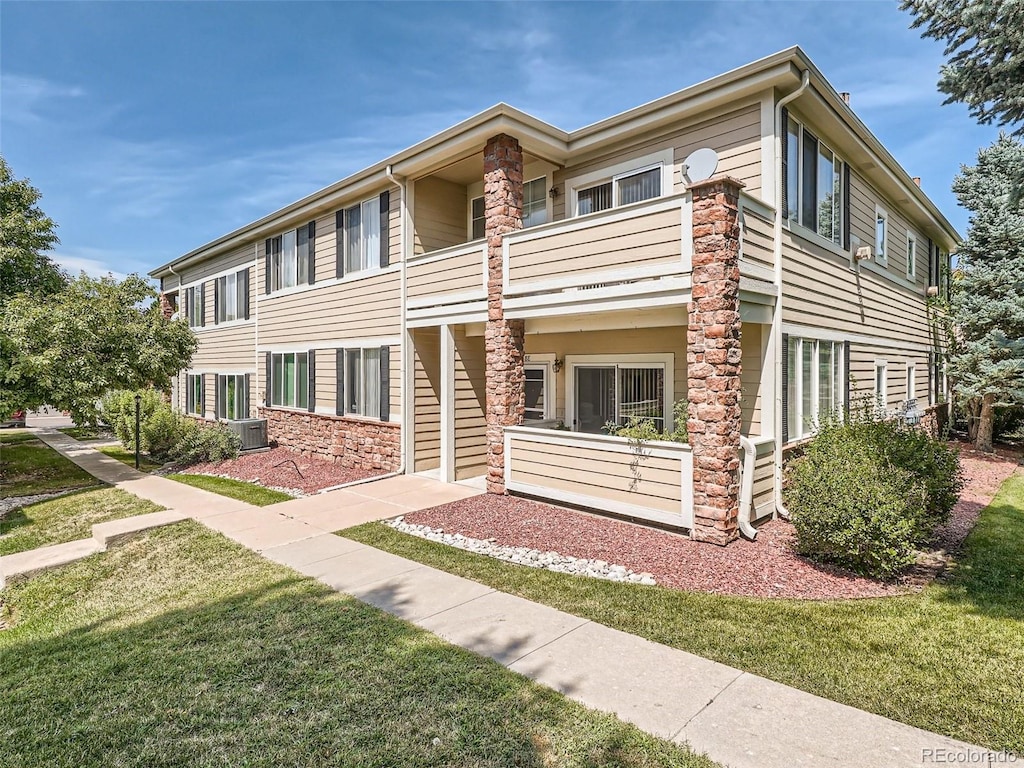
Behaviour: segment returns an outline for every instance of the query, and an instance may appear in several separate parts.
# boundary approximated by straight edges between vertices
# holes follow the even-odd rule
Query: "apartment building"
[[[778,510],[784,452],[812,434],[819,420],[865,394],[892,411],[931,412],[945,400],[940,357],[929,323],[928,296],[944,290],[957,232],[799,48],[794,47],[576,131],[566,132],[501,103],[379,163],[157,268],[166,311],[186,318],[200,340],[199,351],[175,383],[173,399],[179,409],[202,419],[266,418],[271,439],[297,450],[383,471],[430,474],[448,482],[480,482],[492,493],[518,493],[687,530],[696,538],[724,544]],[[637,416],[669,431],[679,401],[689,403],[689,442],[634,442],[608,434],[605,426]]]

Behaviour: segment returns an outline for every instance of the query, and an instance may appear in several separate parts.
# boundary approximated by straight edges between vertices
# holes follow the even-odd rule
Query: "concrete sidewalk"
[[[610,712],[652,734],[684,743],[733,768],[848,766],[852,768],[901,768],[942,762],[997,765],[1001,757],[985,750],[858,710],[484,586],[333,534],[329,531],[426,507],[477,493],[473,490],[413,476],[395,477],[313,497],[257,508],[161,478],[145,476],[62,435],[40,434],[41,438],[91,473],[134,493],[179,510],[270,559],[411,622],[459,646],[490,658],[591,707]]]

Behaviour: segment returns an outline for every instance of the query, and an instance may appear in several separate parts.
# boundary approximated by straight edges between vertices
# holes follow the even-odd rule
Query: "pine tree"
[[[1024,200],[1015,192],[1017,180],[1024,177],[1024,144],[1002,133],[993,146],[979,151],[977,166],[963,167],[952,185],[959,203],[971,213],[968,235],[958,251],[959,273],[953,284],[950,311],[956,332],[949,359],[949,375],[957,394],[965,401],[977,449],[992,451],[993,409],[1001,405],[1024,404]]]

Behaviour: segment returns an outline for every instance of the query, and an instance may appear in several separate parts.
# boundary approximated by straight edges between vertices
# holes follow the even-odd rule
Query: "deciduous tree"
[[[0,156],[0,307],[12,296],[26,291],[44,295],[60,291],[66,280],[66,276],[46,253],[59,242],[55,231],[56,225],[37,205],[41,195],[26,179],[15,179],[7,162]]]

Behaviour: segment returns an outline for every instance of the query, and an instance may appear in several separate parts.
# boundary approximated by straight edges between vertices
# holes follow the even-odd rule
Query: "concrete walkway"
[[[270,559],[411,622],[455,644],[485,656],[596,709],[611,712],[653,734],[685,744],[732,768],[848,766],[852,768],[899,768],[940,763],[998,764],[999,756],[978,748],[858,710],[535,603],[329,533],[333,530],[474,494],[474,490],[417,477],[396,477],[314,497],[285,502],[260,509],[161,478],[145,476],[62,435],[41,432],[40,437],[88,471],[133,493],[179,510]]]

